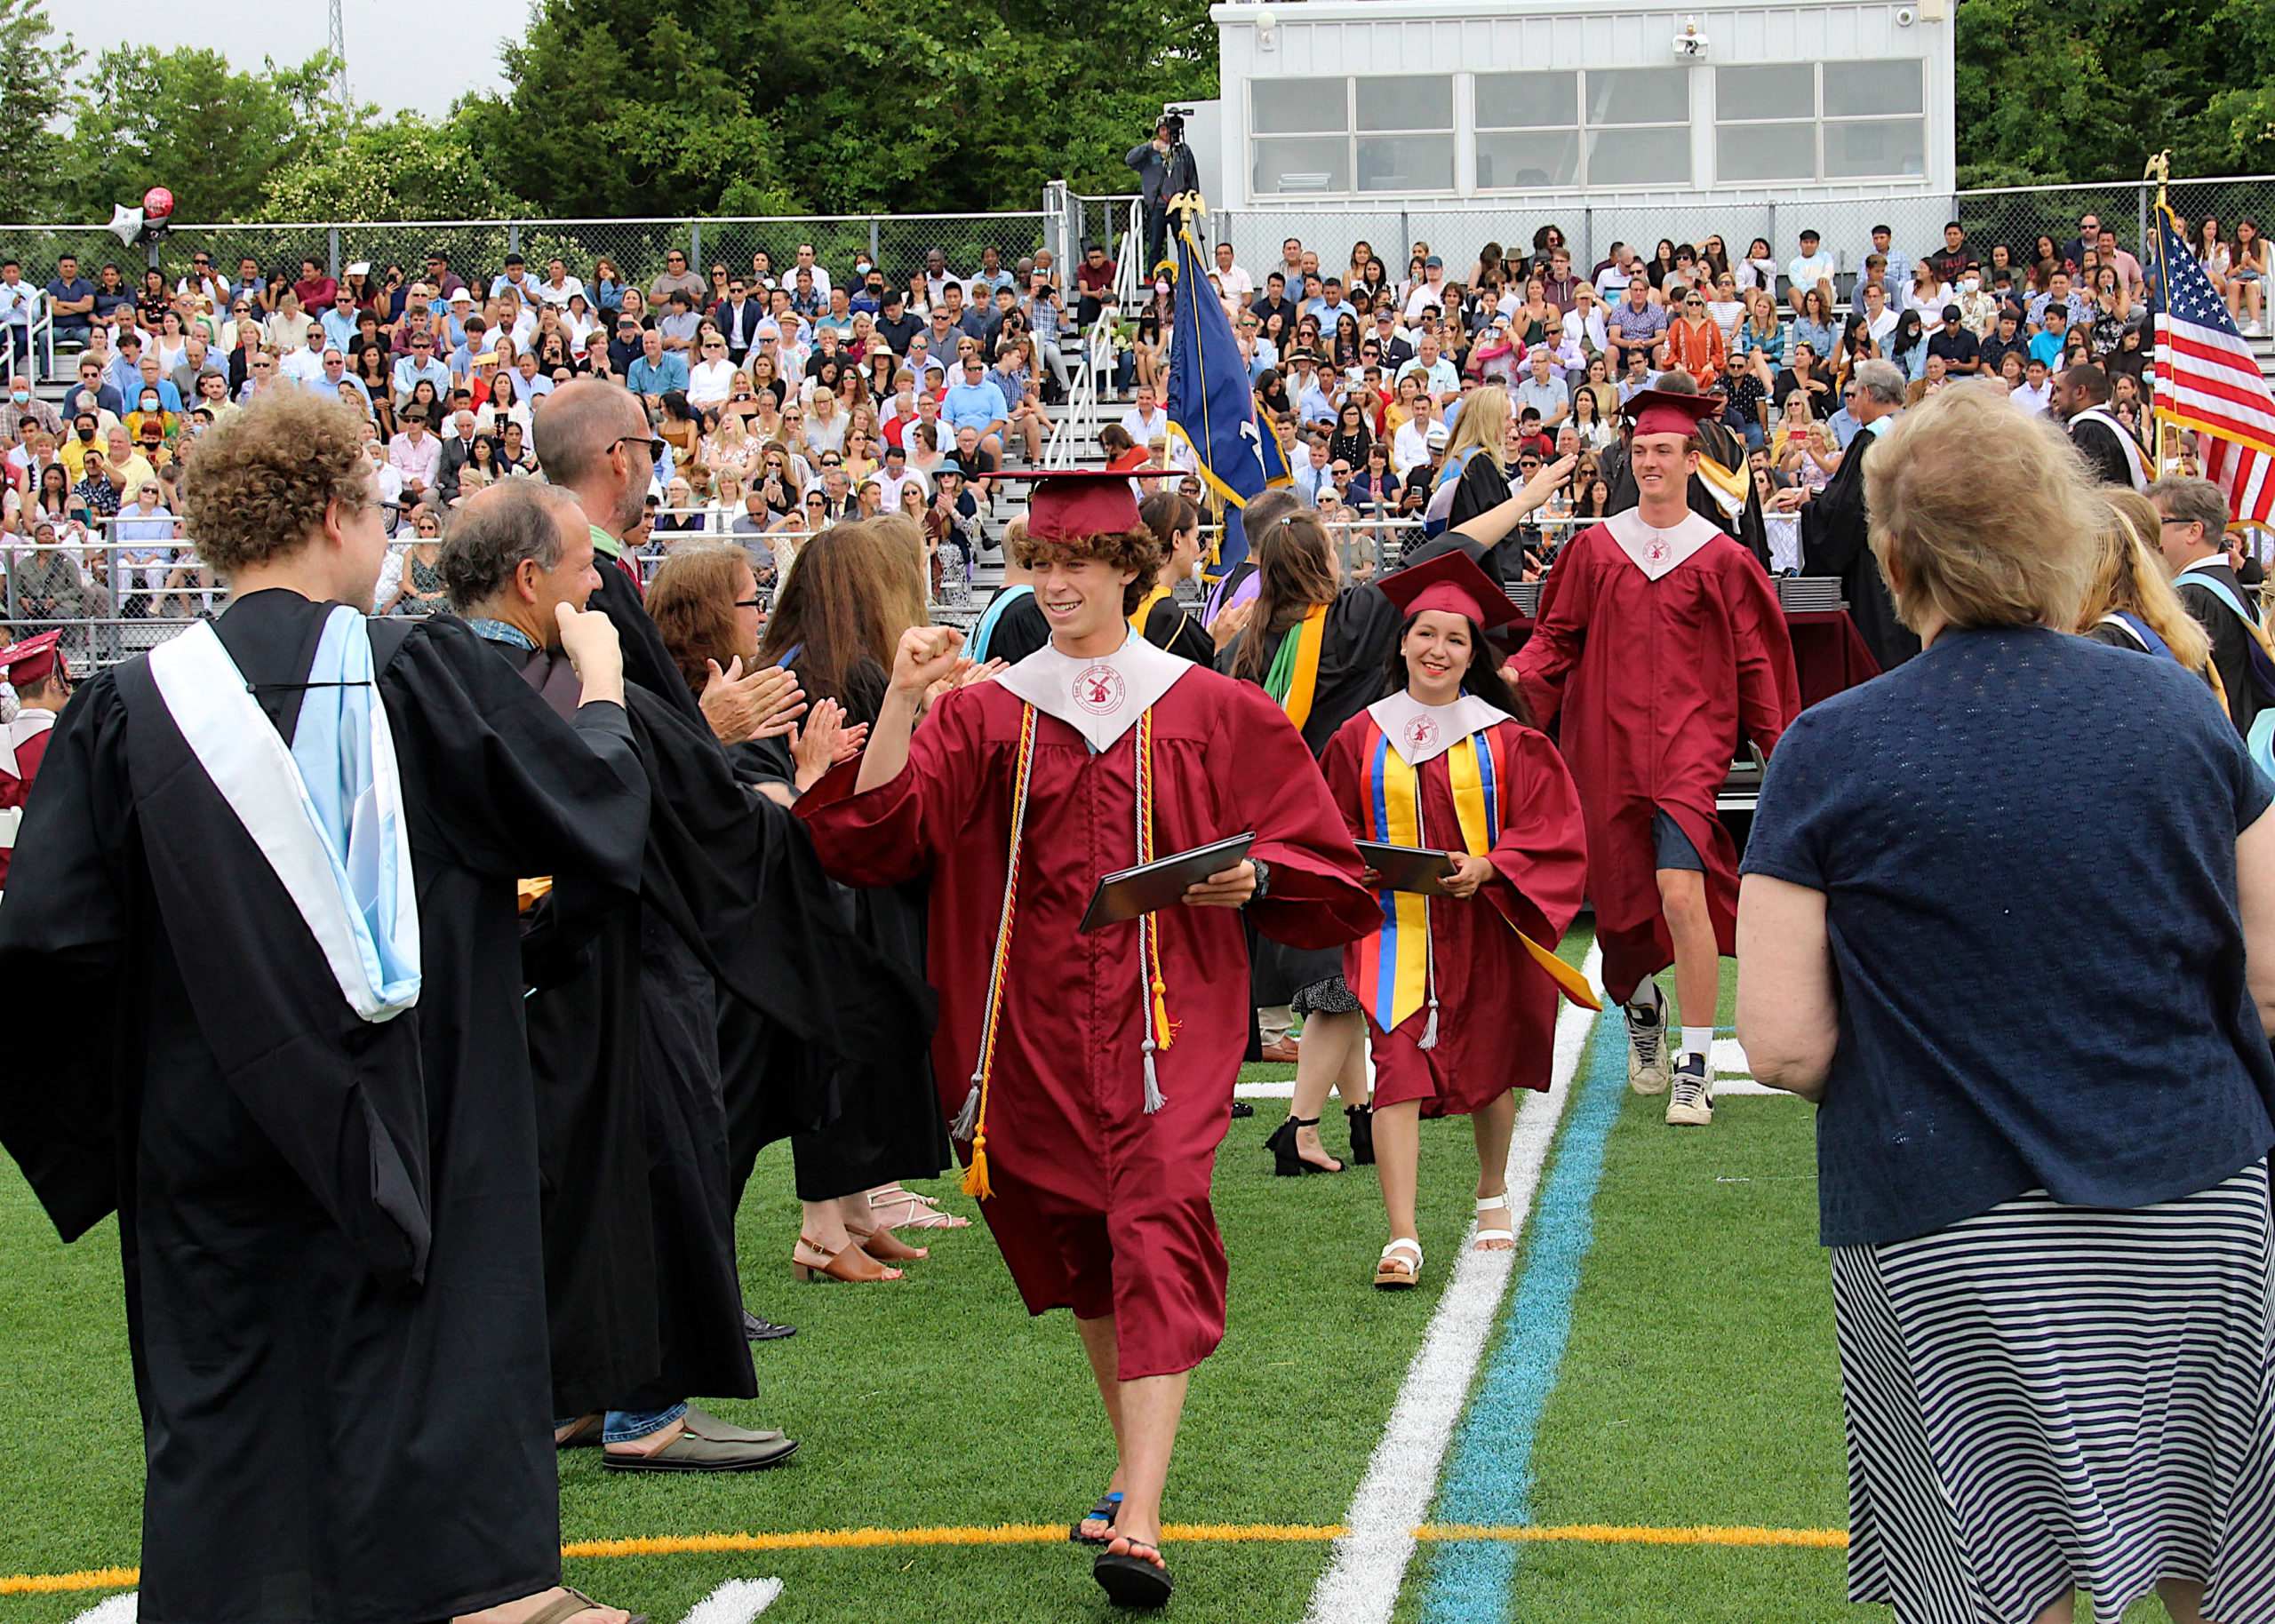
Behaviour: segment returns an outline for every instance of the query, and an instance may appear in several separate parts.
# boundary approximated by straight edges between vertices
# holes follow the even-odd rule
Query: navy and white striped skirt
[[[2275,1245],[2271,1245],[2270,1174],[2265,1160],[2185,1198],[2134,1211],[2067,1207],[2037,1190],[1927,1237],[1888,1246],[1833,1247],[1832,1267],[1850,1470],[1850,1600],[1893,1606],[1896,1624],[2026,1624],[2073,1588],[2094,1596],[2096,1617],[2113,1618],[2167,1577],[2206,1584],[2205,1614],[2225,1624],[2275,1624]]]

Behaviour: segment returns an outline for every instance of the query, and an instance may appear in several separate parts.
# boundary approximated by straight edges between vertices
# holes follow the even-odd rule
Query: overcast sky
[[[442,115],[460,94],[499,84],[498,45],[526,27],[526,0],[342,0],[350,88],[358,102],[377,102],[387,114],[405,107],[431,116]],[[296,65],[326,46],[328,34],[328,0],[127,0],[127,4],[97,12],[51,4],[49,14],[60,32],[72,32],[91,61],[107,45],[119,42],[219,49],[239,69],[259,69],[265,55],[283,65]],[[105,27],[90,30],[85,21],[100,14]]]

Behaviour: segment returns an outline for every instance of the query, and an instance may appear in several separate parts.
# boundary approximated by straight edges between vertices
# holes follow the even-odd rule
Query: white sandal
[[[943,1210],[936,1199],[907,1190],[897,1183],[874,1191],[870,1197],[871,1210],[878,1214],[878,1227],[888,1230],[905,1227],[918,1230],[970,1228],[970,1220]],[[895,1217],[888,1215],[898,1209],[901,1215]]]
[[[1506,1191],[1493,1197],[1476,1198],[1475,1210],[1480,1216],[1481,1225],[1475,1232],[1473,1249],[1479,1251],[1513,1249],[1514,1238],[1513,1230],[1505,1226],[1498,1228],[1484,1228],[1481,1222],[1482,1214],[1489,1211],[1499,1210],[1505,1215],[1509,1209]],[[1487,1244],[1492,1242],[1505,1243],[1497,1246]]]
[[[1404,1238],[1394,1239],[1383,1248],[1373,1279],[1374,1286],[1383,1290],[1406,1290],[1416,1286],[1424,1263],[1424,1254],[1417,1241]]]

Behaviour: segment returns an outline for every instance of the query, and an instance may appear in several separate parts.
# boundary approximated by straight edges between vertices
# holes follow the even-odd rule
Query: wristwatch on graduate
[[[1269,896],[1270,867],[1265,860],[1250,858],[1255,878],[1255,888],[1248,902],[1265,899]]]

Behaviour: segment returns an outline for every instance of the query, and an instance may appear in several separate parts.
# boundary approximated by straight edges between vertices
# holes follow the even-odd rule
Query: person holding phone
[[[1412,1289],[1425,1264],[1416,1212],[1420,1118],[1470,1115],[1478,1155],[1476,1250],[1510,1250],[1514,1241],[1505,1172],[1517,1088],[1548,1089],[1559,988],[1526,944],[1552,951],[1579,908],[1585,888],[1586,848],[1577,790],[1555,746],[1532,725],[1523,702],[1496,669],[1489,632],[1517,617],[1507,597],[1464,552],[1455,551],[1384,577],[1379,589],[1403,613],[1397,653],[1388,665],[1393,690],[1339,728],[1321,764],[1353,839],[1450,852],[1452,865],[1435,895],[1383,890],[1378,928],[1344,949],[1344,982],[1359,995],[1375,1068],[1374,1145],[1391,1234],[1372,1276],[1377,1289]]]

